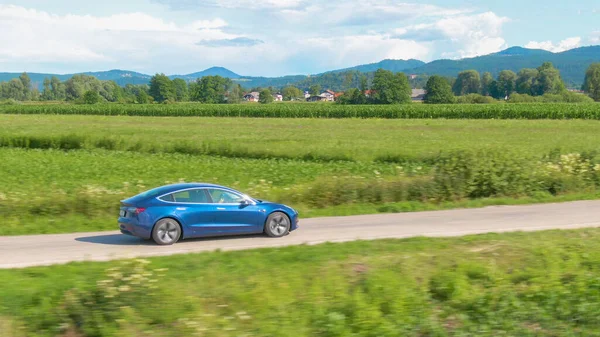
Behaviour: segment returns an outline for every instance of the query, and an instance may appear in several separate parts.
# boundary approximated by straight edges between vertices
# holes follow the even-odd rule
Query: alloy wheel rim
[[[157,233],[160,240],[167,243],[175,240],[178,232],[177,225],[170,221],[169,221],[160,225],[160,226]]]
[[[285,233],[288,229],[289,224],[287,219],[286,217],[282,215],[278,215],[278,216],[273,217],[269,224],[270,228],[272,232],[278,235],[281,235]]]

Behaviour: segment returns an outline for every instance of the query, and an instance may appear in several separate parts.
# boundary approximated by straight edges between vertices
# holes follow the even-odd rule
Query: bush
[[[93,90],[88,90],[90,91],[86,91],[83,96],[83,102],[86,104],[96,104],[100,102],[101,101],[101,97],[99,93],[98,92]]]
[[[459,96],[456,98],[456,102],[460,104],[488,104],[498,102],[489,96],[485,96],[478,94],[472,93],[474,94],[463,95],[465,96]]]

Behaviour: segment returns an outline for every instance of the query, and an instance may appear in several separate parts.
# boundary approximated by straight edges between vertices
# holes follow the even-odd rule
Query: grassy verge
[[[221,252],[154,258],[148,260],[104,263],[74,263],[69,265],[0,271],[0,323],[26,336],[339,336],[596,336],[600,334],[600,228],[570,231],[551,231],[532,233],[492,234],[459,238],[390,240],[232,252]]]
[[[577,154],[549,157],[543,161],[499,152],[464,152],[439,157],[433,166],[401,166],[397,164],[368,162],[323,162],[291,160],[227,158],[173,154],[145,154],[133,152],[99,150],[85,151],[0,149],[0,210],[4,220],[0,226],[0,235],[9,235],[113,229],[119,201],[153,187],[179,181],[195,181],[212,182],[234,187],[257,198],[286,203],[299,210],[303,217],[360,214],[472,207],[494,204],[514,204],[597,198],[600,184],[600,165],[595,163],[595,158]]]
[[[423,120],[344,119],[340,120],[322,119],[284,119],[153,117],[44,115],[0,115],[0,146],[25,148],[94,149],[123,150],[146,153],[173,153],[215,155],[240,158],[318,160],[374,161],[381,160],[399,162],[425,162],[433,160],[440,153],[462,150],[482,150],[509,151],[520,156],[539,156],[559,148],[563,153],[600,151],[600,121],[562,120]]]

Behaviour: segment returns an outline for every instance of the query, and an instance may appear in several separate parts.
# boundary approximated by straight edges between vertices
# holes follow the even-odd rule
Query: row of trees
[[[550,63],[546,62],[536,69],[523,69],[517,73],[507,70],[501,71],[495,80],[490,73],[484,73],[480,80],[479,73],[473,70],[461,72],[455,81],[439,76],[431,76],[425,87],[426,93],[425,103],[450,103],[455,102],[457,96],[467,96],[477,94],[498,99],[507,98],[514,94],[518,94],[518,100],[527,100],[526,96],[550,96],[554,101],[556,96],[562,95],[567,100],[573,99],[572,95],[568,95],[566,88],[558,70]],[[591,65],[587,70],[583,89],[593,100],[600,101],[600,63]]]
[[[127,85],[121,88],[115,81],[102,81],[90,75],[76,75],[63,82],[57,77],[45,78],[41,92],[32,86],[31,78],[24,72],[19,78],[0,83],[0,99],[29,100],[62,100],[88,103],[107,102],[142,103],[159,102],[179,102],[192,101],[206,103],[238,103],[243,100],[243,88],[229,79],[218,76],[207,76],[190,83],[182,79],[171,79],[163,74],[157,74],[151,78],[149,85]],[[427,103],[448,103],[456,101],[456,96],[469,97],[475,94],[498,99],[503,99],[514,94],[529,96],[560,95],[565,93],[566,89],[559,72],[551,63],[547,62],[536,69],[523,69],[517,73],[509,70],[501,71],[495,79],[489,72],[481,74],[474,70],[460,72],[456,79],[437,76],[430,76],[425,86],[427,93],[425,98]],[[411,101],[411,84],[405,74],[380,69],[372,75],[348,76],[348,82],[356,83],[358,87],[348,89],[337,101],[342,104],[390,104],[407,103]],[[596,101],[600,101],[600,63],[590,65],[586,73],[585,81],[582,89]],[[281,91],[284,101],[303,99],[304,95],[300,88],[289,85]],[[277,90],[273,88],[254,88],[250,90],[260,92],[261,103],[269,103],[272,99],[272,94]],[[318,95],[322,92],[320,84],[314,84],[307,88],[311,95]]]

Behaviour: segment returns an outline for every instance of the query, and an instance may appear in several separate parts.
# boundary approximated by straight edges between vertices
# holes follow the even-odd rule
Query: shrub
[[[488,104],[496,102],[493,98],[489,96],[485,96],[478,94],[473,93],[471,94],[466,95],[462,96],[458,96],[455,101],[460,104]]]

